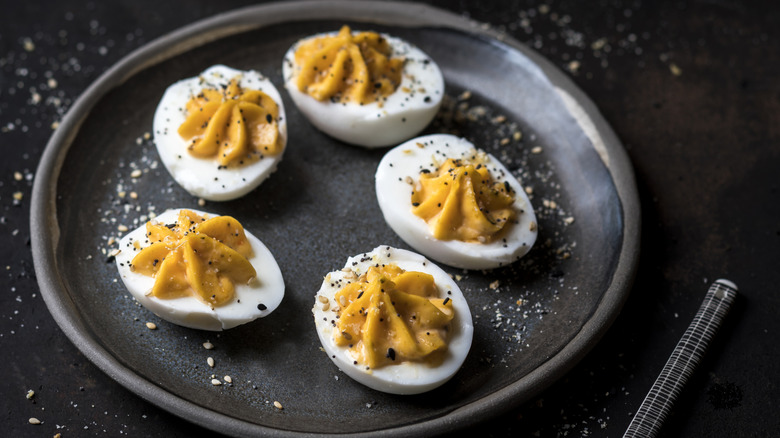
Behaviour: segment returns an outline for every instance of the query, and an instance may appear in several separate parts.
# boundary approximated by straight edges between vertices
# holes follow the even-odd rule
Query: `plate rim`
[[[399,434],[419,436],[456,430],[497,415],[521,404],[555,382],[577,364],[598,342],[618,315],[629,294],[638,265],[640,242],[640,203],[633,170],[627,154],[617,136],[588,96],[554,64],[508,35],[449,11],[425,4],[400,2],[341,0],[302,0],[254,5],[229,11],[199,20],[159,37],[128,54],[103,73],[77,98],[46,145],[37,169],[32,194],[30,221],[32,253],[37,281],[47,307],[58,325],[74,345],[103,372],[124,387],[145,400],[181,418],[209,429],[238,436],[263,435],[285,437],[316,435],[311,433],[277,429],[246,421],[213,411],[170,393],[123,364],[106,350],[97,339],[90,336],[58,270],[56,255],[60,237],[56,207],[57,181],[66,156],[83,122],[100,99],[137,73],[191,49],[222,38],[279,23],[338,19],[408,27],[430,26],[448,28],[497,41],[519,51],[541,69],[549,81],[572,96],[590,118],[604,142],[609,162],[607,169],[615,184],[623,215],[623,240],[616,268],[609,286],[591,315],[576,334],[562,349],[528,374],[504,388],[441,416],[393,428],[358,433],[362,435],[384,437]],[[406,21],[399,25],[399,17]]]

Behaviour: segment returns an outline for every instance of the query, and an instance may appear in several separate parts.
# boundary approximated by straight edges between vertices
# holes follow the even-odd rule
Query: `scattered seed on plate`
[[[23,192],[19,191],[18,192],[14,192],[13,195],[12,194],[14,200],[21,201],[23,198]]]
[[[278,401],[274,401],[273,403],[276,408],[280,410],[284,409],[283,408],[282,404]]]
[[[213,358],[212,357],[208,357],[207,360],[207,364],[210,365],[208,366],[213,368],[215,366],[215,362]]]
[[[35,394],[33,390],[28,390],[27,395],[26,393],[26,397],[27,399],[31,399],[33,398]]]
[[[197,202],[198,202],[198,205],[202,207],[205,206],[206,202],[205,199],[201,198],[199,198]]]
[[[499,280],[495,280],[489,284],[490,289],[494,289],[492,290],[498,289],[498,288],[500,284]]]
[[[129,230],[127,226],[123,225],[118,225],[117,228],[118,231],[123,232],[127,232]]]
[[[131,174],[129,175],[133,178],[138,178],[142,176],[142,171],[139,169],[135,169],[137,170],[133,170]]]
[[[209,341],[207,341],[202,344],[205,349],[210,350],[214,348],[214,345]]]
[[[34,417],[32,417],[28,419],[29,424],[35,425],[39,425],[42,424],[42,421]]]
[[[131,191],[129,195],[131,199],[136,199],[138,198],[138,194],[137,193],[133,191],[132,193]]]
[[[14,178],[16,181],[20,181],[24,178],[23,177],[22,173],[18,172],[14,172]]]
[[[146,326],[149,330],[153,330],[157,329],[157,327],[155,323],[151,322],[147,322],[146,325]]]
[[[215,386],[219,386],[222,385],[222,382],[219,380],[215,378],[211,380],[211,384]]]
[[[531,149],[531,153],[536,154],[540,154],[542,151],[542,147],[540,146],[536,146]]]
[[[232,378],[228,375],[227,375],[223,377],[223,380],[228,383],[232,383]]]

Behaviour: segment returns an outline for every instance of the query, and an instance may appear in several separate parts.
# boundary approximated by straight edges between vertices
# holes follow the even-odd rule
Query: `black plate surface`
[[[164,409],[215,430],[236,435],[315,433],[404,433],[422,435],[459,428],[523,402],[559,377],[592,347],[615,317],[629,291],[638,256],[639,207],[631,169],[621,145],[591,102],[560,72],[530,50],[446,12],[419,5],[361,2],[312,2],[259,6],[202,21],[149,44],[108,71],[78,100],[49,143],[36,180],[32,217],[36,270],[46,302],[60,326],[88,358],[129,389]],[[384,150],[368,150],[345,145],[318,133],[299,113],[281,87],[281,56],[293,42],[310,34],[337,29],[343,23],[394,34],[422,48],[439,64],[445,75],[448,98],[444,108],[426,133],[449,132],[464,136],[501,159],[530,188],[539,223],[539,241],[527,257],[509,267],[488,272],[468,272],[444,267],[458,279],[476,320],[472,352],[455,378],[437,390],[419,396],[393,396],[364,388],[341,373],[320,350],[310,310],[323,275],[342,266],[347,257],[383,244],[407,248],[384,222],[375,199],[373,175]],[[285,300],[271,316],[220,334],[181,328],[165,322],[139,306],[122,287],[114,265],[103,252],[120,224],[132,228],[142,223],[146,214],[186,206],[236,217],[274,252],[287,284]],[[192,77],[214,63],[261,71],[281,89],[288,117],[289,145],[277,172],[257,189],[239,200],[198,206],[197,200],[175,184],[160,162],[150,138],[153,112],[166,86],[182,78]],[[233,385],[212,386],[211,376],[232,376]],[[140,179],[129,176],[135,168],[144,171]],[[201,346],[207,339],[217,347],[209,351]],[[146,321],[158,323],[155,332],[145,328]],[[205,362],[210,355],[217,362],[213,370]],[[282,402],[283,410],[274,409],[273,401]]]

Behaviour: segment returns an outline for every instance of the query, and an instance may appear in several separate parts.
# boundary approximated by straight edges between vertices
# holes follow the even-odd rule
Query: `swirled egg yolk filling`
[[[512,190],[507,183],[494,182],[487,166],[481,163],[474,164],[456,159],[448,159],[434,172],[422,172],[412,194],[412,212],[426,221],[434,237],[440,240],[457,240],[467,242],[489,243],[501,236],[508,223],[514,218],[515,212],[511,207],[515,200]]]
[[[152,244],[139,252],[131,261],[131,269],[138,273],[155,278],[154,285],[150,294],[161,299],[168,299],[192,296],[213,307],[221,305],[233,300],[235,284],[246,284],[256,276],[256,271],[248,260],[252,255],[252,249],[241,224],[230,216],[219,216],[208,219],[188,210],[182,210],[176,223],[170,224],[146,223],[146,238]]]
[[[188,142],[188,152],[196,157],[216,159],[220,166],[238,166],[254,162],[266,156],[278,155],[284,147],[284,142],[279,133],[278,120],[279,108],[274,100],[262,91],[240,88],[238,78],[234,78],[222,89],[205,89],[186,103],[186,119],[178,129],[178,134]]]
[[[363,104],[382,102],[382,98],[394,93],[400,83],[405,60],[401,57],[392,57],[392,48],[385,38],[374,32],[361,32],[353,35],[348,26],[343,26],[338,34],[313,39],[300,44],[295,53],[295,62],[301,68],[296,83],[299,90],[321,101],[329,99],[336,102],[347,102]]]
[[[443,360],[446,352],[451,322],[454,316],[454,309],[449,298],[439,299],[439,291],[432,276],[423,272],[405,271],[392,263],[378,267],[372,267],[355,281],[348,284],[335,294],[335,299],[341,305],[334,337],[336,345],[347,346],[355,361],[372,369],[408,361],[424,363],[431,366],[438,366]]]

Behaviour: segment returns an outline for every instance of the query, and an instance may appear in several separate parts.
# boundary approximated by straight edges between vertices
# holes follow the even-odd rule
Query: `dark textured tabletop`
[[[769,2],[707,1],[649,2],[594,1],[516,2],[485,1],[429,2],[503,31],[547,57],[587,93],[622,140],[634,166],[642,207],[642,247],[637,278],[622,313],[596,347],[567,375],[521,407],[485,421],[466,432],[492,436],[569,436],[620,437],[697,309],[710,282],[723,276],[737,283],[742,293],[661,431],[663,436],[706,437],[737,436],[763,437],[780,436],[780,418],[776,413],[780,398],[780,348],[777,337],[780,326],[780,194],[780,10]],[[100,74],[131,51],[185,24],[255,2],[237,0],[84,2],[65,0],[57,2],[4,2],[0,16],[0,184],[0,344],[5,374],[0,383],[1,436],[80,436],[186,437],[211,433],[159,409],[129,392],[88,361],[61,331],[49,313],[36,283],[30,247],[29,210],[37,163],[52,132],[73,101]]]

